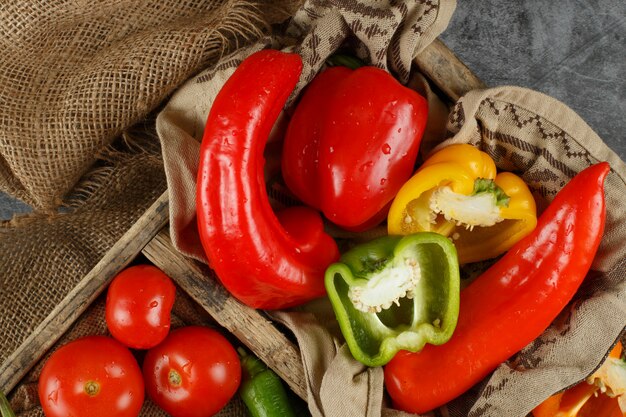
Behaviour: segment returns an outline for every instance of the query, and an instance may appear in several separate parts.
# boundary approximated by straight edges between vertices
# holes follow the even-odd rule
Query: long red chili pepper
[[[571,180],[558,194],[538,220],[536,229],[512,248],[509,252],[461,293],[460,310],[457,327],[450,341],[440,346],[427,346],[419,353],[399,352],[385,368],[385,385],[396,407],[410,412],[423,413],[442,405],[460,395],[541,334],[571,299],[587,274],[600,242],[605,223],[604,180],[609,171],[609,165],[605,161],[585,169]]]
[[[292,208],[276,216],[269,203],[263,173],[264,164],[263,151],[271,129],[299,77],[302,67],[301,57],[273,50],[263,50],[252,55],[243,62],[225,84],[212,105],[202,141],[198,176],[197,203],[198,224],[201,240],[210,264],[223,284],[237,299],[254,308],[275,309],[296,305],[325,294],[323,274],[327,266],[338,258],[338,249],[333,239],[324,232],[320,215],[311,209],[303,207]]]

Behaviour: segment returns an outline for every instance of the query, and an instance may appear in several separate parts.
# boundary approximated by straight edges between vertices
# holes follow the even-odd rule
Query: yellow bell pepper
[[[505,252],[535,228],[537,220],[535,202],[529,189],[522,179],[511,173],[504,172],[497,174],[495,163],[487,154],[468,144],[455,144],[442,149],[431,156],[401,188],[391,205],[388,216],[388,232],[392,235],[404,235],[424,231],[434,232],[451,237],[456,246],[460,264],[474,262],[495,257]]]

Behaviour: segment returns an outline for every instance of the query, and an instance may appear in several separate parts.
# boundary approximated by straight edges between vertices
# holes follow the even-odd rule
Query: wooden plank
[[[487,86],[461,61],[454,54],[441,40],[436,39],[415,58],[414,62],[421,72],[429,79],[454,102],[469,91],[477,89],[483,89]]]
[[[246,306],[231,296],[223,286],[215,279],[212,271],[205,266],[182,255],[174,248],[167,230],[162,230],[143,250],[143,254],[153,263],[169,276],[222,326],[236,337],[282,378],[297,395],[306,400],[307,394],[303,367],[297,347],[259,311]]]
[[[166,191],[155,202],[123,236],[117,241],[98,263],[34,330],[30,335],[7,359],[0,367],[0,391],[5,392],[10,392],[39,359],[50,349],[106,287],[116,274],[131,262],[141,250],[168,221],[169,198]]]

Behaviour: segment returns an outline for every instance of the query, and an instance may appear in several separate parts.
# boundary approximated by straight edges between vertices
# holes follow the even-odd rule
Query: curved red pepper
[[[277,217],[270,206],[263,176],[264,161],[263,151],[272,127],[299,78],[302,66],[301,57],[273,50],[263,50],[252,55],[243,62],[225,84],[216,98],[209,113],[200,152],[200,168],[198,174],[197,203],[198,224],[201,240],[211,266],[224,286],[239,300],[254,308],[277,309],[296,305],[325,294],[324,271],[329,264],[338,259],[338,248],[333,239],[323,231],[323,225],[320,215],[312,209],[301,207],[288,209]]]
[[[403,184],[412,174],[427,117],[427,101],[416,92],[403,86],[388,73],[375,67],[362,67],[355,70],[340,66],[327,69],[317,76],[307,88],[289,124],[284,143],[282,162],[283,177],[290,190],[306,204],[321,210],[330,221],[350,230],[364,230],[381,222],[384,218],[390,202]]]
[[[507,252],[501,259],[461,292],[460,311],[457,327],[450,341],[440,346],[427,346],[419,353],[399,352],[385,368],[385,385],[397,408],[411,412],[423,413],[442,405],[460,395],[541,334],[571,299],[588,272],[600,242],[605,222],[604,181],[610,166],[604,162],[585,169],[571,180],[558,194],[538,220],[536,229]]]

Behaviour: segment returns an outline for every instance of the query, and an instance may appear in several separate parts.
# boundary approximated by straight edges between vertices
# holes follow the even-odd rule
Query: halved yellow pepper
[[[460,264],[474,262],[495,257],[505,252],[536,227],[536,204],[528,187],[520,177],[507,172],[497,174],[495,163],[487,154],[468,144],[455,144],[442,149],[431,156],[401,188],[391,205],[388,216],[388,232],[392,235],[404,235],[424,231],[430,231],[451,237],[456,246]]]

